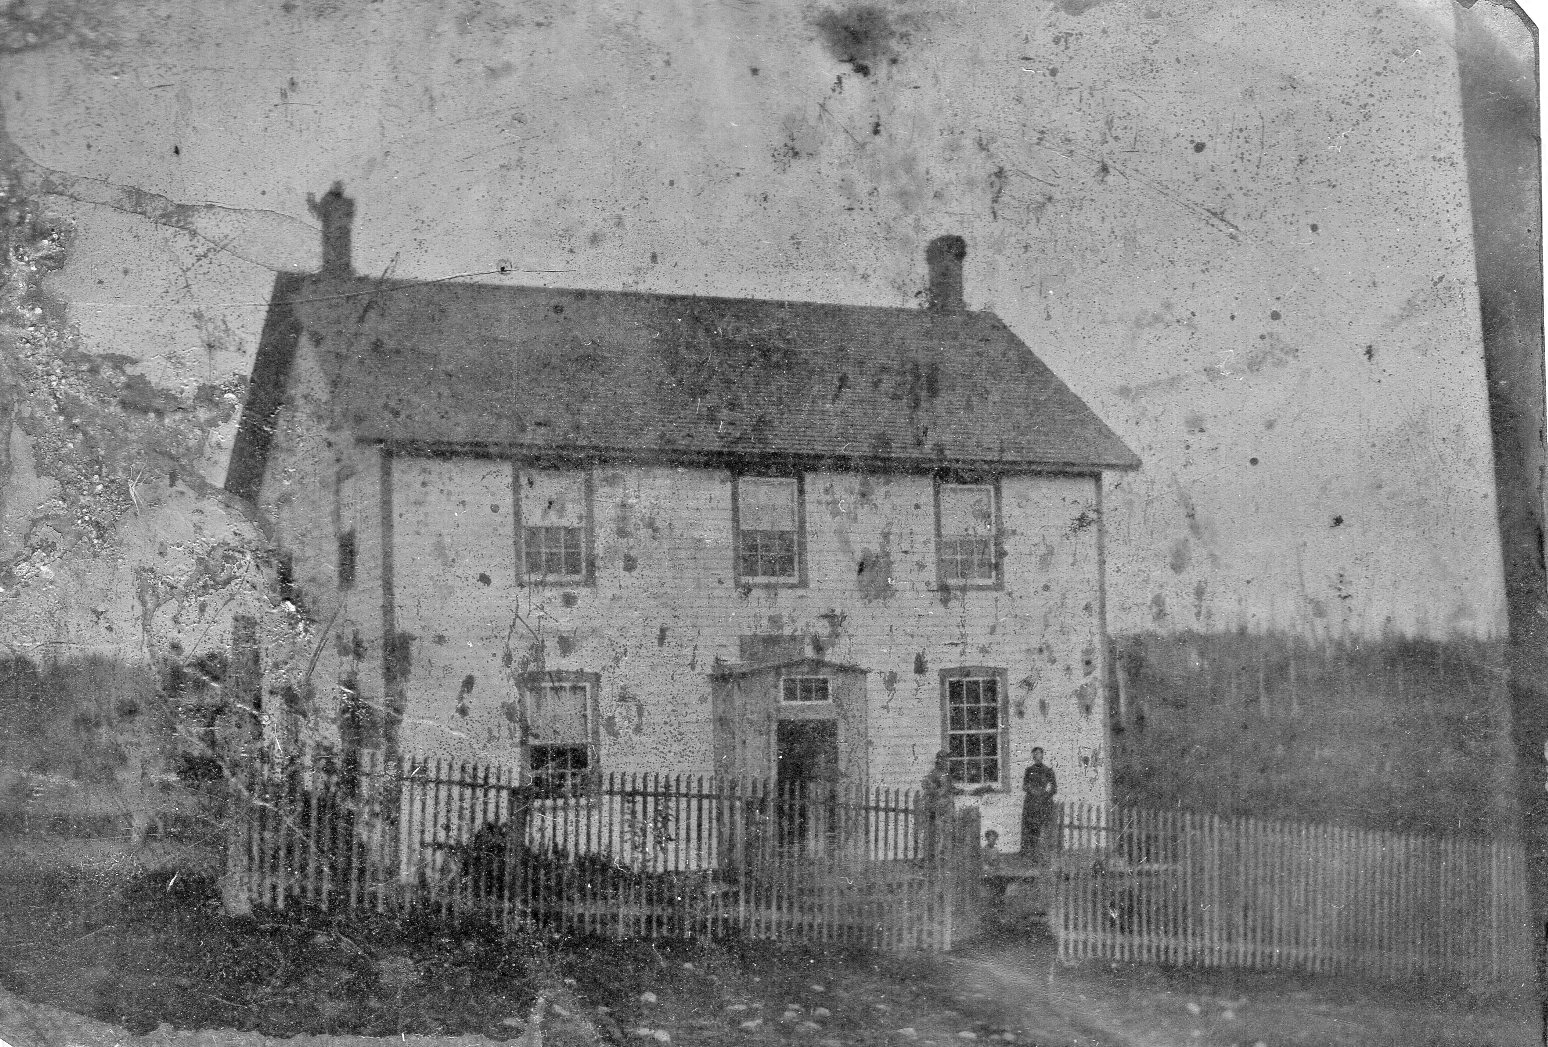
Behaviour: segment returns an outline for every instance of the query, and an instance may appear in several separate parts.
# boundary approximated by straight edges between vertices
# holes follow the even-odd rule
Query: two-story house
[[[918,309],[354,277],[348,259],[350,205],[337,186],[321,204],[326,259],[320,273],[277,278],[226,486],[254,503],[288,558],[295,592],[326,637],[315,676],[314,718],[337,721],[341,744],[503,763],[526,769],[540,789],[597,769],[822,778],[914,787],[942,749],[956,781],[1013,846],[1021,775],[1034,745],[1045,748],[1067,799],[1107,798],[1102,471],[1136,468],[1137,458],[993,313],[964,308],[962,240],[948,235],[927,246],[928,307]]]

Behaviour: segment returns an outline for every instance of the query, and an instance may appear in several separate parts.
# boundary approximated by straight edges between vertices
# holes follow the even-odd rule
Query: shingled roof
[[[476,447],[512,453],[564,453],[643,461],[789,460],[916,470],[944,467],[1091,472],[1138,467],[1137,457],[996,315],[986,311],[891,308],[661,294],[285,274],[277,280],[226,485],[236,494],[254,494],[296,346],[303,332],[314,340],[331,375],[341,417],[363,440],[435,447]]]

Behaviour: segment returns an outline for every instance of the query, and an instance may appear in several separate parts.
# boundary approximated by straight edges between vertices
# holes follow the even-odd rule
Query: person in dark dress
[[[1055,807],[1054,798],[1057,792],[1057,783],[1054,771],[1043,762],[1044,750],[1039,747],[1032,750],[1032,762],[1026,769],[1023,782],[1024,796],[1021,824],[1021,837],[1020,852],[1023,857],[1036,857],[1039,853],[1039,848],[1045,828],[1053,818]]]

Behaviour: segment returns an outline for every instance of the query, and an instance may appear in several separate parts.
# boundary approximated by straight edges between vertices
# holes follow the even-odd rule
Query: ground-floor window
[[[597,674],[571,671],[550,671],[524,675],[521,682],[529,771],[533,788],[537,796],[552,797],[572,795],[582,791],[597,768],[597,717],[596,712]]]
[[[962,786],[1003,785],[1007,726],[1005,671],[997,668],[964,667],[942,671],[942,719],[943,747],[947,755],[951,780]]]

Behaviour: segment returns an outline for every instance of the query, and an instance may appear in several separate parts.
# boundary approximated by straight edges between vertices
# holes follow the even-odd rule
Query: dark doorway
[[[829,820],[827,806],[838,776],[838,724],[832,720],[792,720],[779,722],[777,728],[776,775],[779,797],[776,824],[779,843],[782,849],[801,854],[816,854],[824,850]]]

